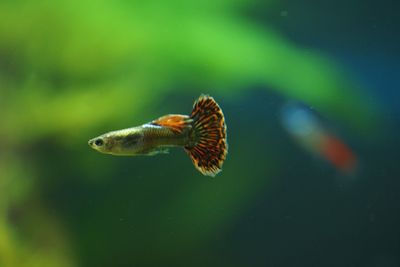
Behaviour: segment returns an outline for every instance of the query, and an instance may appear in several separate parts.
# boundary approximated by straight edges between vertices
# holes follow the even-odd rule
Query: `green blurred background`
[[[85,266],[398,266],[400,245],[398,195],[400,171],[397,165],[399,112],[398,107],[398,56],[395,48],[399,41],[394,29],[400,20],[394,14],[395,4],[385,1],[378,5],[370,1],[329,2],[274,0],[235,0],[191,1],[174,0],[62,1],[38,1],[1,0],[0,8],[0,266],[10,267]],[[106,131],[135,126],[169,113],[189,114],[194,100],[202,93],[213,95],[223,109],[227,120],[230,151],[222,173],[214,179],[200,176],[184,153],[178,149],[156,157],[112,157],[94,152],[86,145],[89,139]],[[299,100],[318,111],[355,150],[360,157],[361,169],[350,183],[328,164],[311,156],[293,143],[279,123],[279,111],[287,100]]]

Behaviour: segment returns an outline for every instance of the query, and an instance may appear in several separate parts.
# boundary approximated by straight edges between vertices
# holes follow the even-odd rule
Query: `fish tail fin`
[[[192,112],[190,116],[192,120],[192,130],[189,142],[185,149],[197,169],[204,175],[211,176],[213,177],[220,172],[228,151],[226,128],[225,119],[222,110],[213,98],[207,95],[201,95],[194,103]]]
[[[357,157],[353,152],[344,142],[337,138],[333,136],[326,136],[323,141],[321,149],[322,153],[326,159],[336,167],[336,168],[345,173],[352,173],[356,170],[357,166]]]

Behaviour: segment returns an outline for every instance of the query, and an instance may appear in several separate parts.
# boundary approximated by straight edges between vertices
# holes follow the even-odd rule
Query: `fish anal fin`
[[[152,156],[159,154],[169,154],[169,149],[167,148],[159,148],[155,149],[152,150],[148,151],[147,151],[145,155]]]
[[[177,133],[181,133],[184,129],[191,126],[192,119],[188,116],[184,115],[173,114],[171,115],[166,115],[159,118],[151,122],[151,124],[170,128],[173,132]]]

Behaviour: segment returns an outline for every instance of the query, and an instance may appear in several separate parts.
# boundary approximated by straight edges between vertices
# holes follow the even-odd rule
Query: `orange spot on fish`
[[[338,138],[333,136],[325,136],[321,145],[321,151],[324,157],[330,162],[338,169],[345,172],[349,172],[353,171],[356,167],[357,161],[356,157],[350,148]]]

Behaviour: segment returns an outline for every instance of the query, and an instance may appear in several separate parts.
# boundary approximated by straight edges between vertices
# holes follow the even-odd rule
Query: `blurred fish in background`
[[[324,159],[334,166],[338,171],[344,173],[342,174],[354,175],[357,167],[358,160],[355,154],[347,144],[328,129],[317,115],[315,111],[305,105],[300,103],[291,102],[284,105],[281,111],[281,117],[282,125],[291,137],[301,146],[306,150]]]

